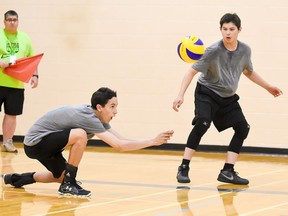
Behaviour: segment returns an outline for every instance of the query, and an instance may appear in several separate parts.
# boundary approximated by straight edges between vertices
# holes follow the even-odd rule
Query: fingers
[[[171,131],[167,131],[163,133],[162,134],[162,139],[164,139],[167,143],[168,139],[169,141],[172,136],[173,136],[174,132],[173,130],[169,130]]]
[[[180,111],[177,109],[180,108],[181,104],[181,103],[177,101],[178,102],[174,102],[173,104],[173,108],[176,112]]]
[[[7,62],[3,61],[1,61],[0,64],[0,68],[5,68],[9,66],[9,64]]]
[[[173,106],[173,108],[176,112],[180,111],[177,109],[181,106]]]
[[[168,139],[169,141],[171,137],[174,133],[174,131],[173,130],[169,130],[164,132],[163,132],[158,135],[154,140],[155,141],[154,145],[161,145],[165,143],[167,143]]]
[[[271,87],[267,90],[275,97],[277,97],[283,94],[282,90],[277,87],[273,86],[269,86]]]
[[[277,97],[283,94],[284,93],[280,90],[276,91],[275,92],[273,95],[275,97]]]

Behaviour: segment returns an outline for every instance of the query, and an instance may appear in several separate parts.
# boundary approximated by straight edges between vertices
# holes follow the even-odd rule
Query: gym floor
[[[176,180],[177,169],[182,159],[182,152],[175,152],[152,150],[142,150],[131,153],[117,153],[112,148],[94,147],[88,147],[79,167],[77,179],[82,182],[82,187],[93,192],[91,198],[62,197],[57,194],[59,183],[37,183],[17,189],[2,183],[0,205],[0,215],[21,215],[26,216],[55,215],[66,216],[75,215],[126,216],[131,215],[152,216],[198,216],[212,215],[217,216],[229,215],[280,216],[288,216],[288,189],[287,184],[288,180],[288,156],[241,154],[235,168],[239,175],[250,180],[249,186],[224,184],[216,180],[225,160],[225,154],[219,153],[199,153],[192,159],[190,172],[191,184],[179,184]],[[1,153],[1,173],[40,171],[44,170],[41,164],[37,161],[29,159],[25,154],[22,148],[18,146],[19,154],[7,153]],[[68,156],[68,150],[64,150],[64,155]]]

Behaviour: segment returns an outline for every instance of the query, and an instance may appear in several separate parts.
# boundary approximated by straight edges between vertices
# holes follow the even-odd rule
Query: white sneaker
[[[6,140],[8,141],[3,142],[3,145],[1,145],[1,151],[4,152],[12,152],[17,153],[18,151],[14,145],[13,144],[13,140],[11,139]]]

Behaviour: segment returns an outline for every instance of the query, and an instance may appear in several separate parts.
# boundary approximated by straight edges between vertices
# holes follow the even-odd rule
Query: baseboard
[[[288,148],[277,148],[259,147],[243,146],[241,152],[242,153],[257,154],[278,155],[287,155],[288,157]],[[159,146],[155,146],[146,148],[147,149],[155,150],[180,151],[184,151],[185,145],[186,144],[174,143],[167,143],[167,144]],[[208,152],[223,153],[227,151],[227,146],[218,145],[214,145],[200,144],[197,151],[202,152]],[[111,147],[101,140],[100,140],[93,139],[88,141],[88,146],[106,147],[109,148]],[[24,138],[24,136],[14,136],[13,139],[16,142],[23,142]],[[0,139],[2,142],[2,135],[0,135]]]

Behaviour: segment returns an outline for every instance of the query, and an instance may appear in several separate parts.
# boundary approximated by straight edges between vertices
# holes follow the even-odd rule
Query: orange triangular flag
[[[11,65],[4,70],[3,72],[8,75],[14,78],[24,82],[28,83],[32,76],[35,72],[41,59],[44,54],[44,53],[33,56],[27,57],[26,57],[16,60],[15,64]]]

